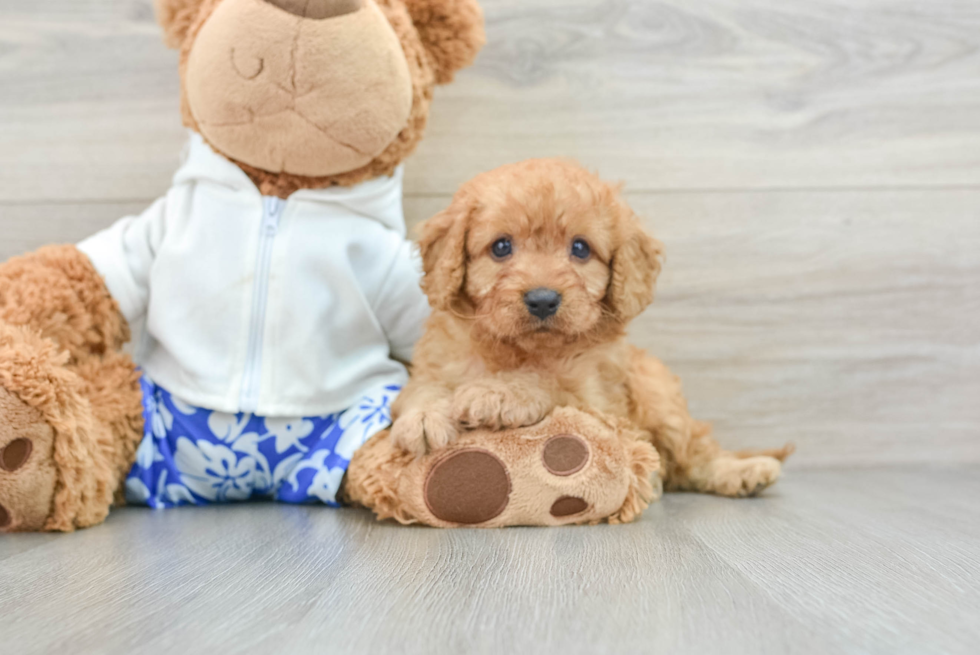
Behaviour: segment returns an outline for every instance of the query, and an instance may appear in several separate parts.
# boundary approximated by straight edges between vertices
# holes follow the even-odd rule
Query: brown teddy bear
[[[493,433],[469,431],[450,447],[417,459],[386,438],[393,398],[408,379],[406,366],[430,309],[419,287],[419,261],[404,233],[400,164],[422,137],[434,85],[451,81],[456,70],[470,63],[483,43],[482,13],[474,0],[156,0],[157,14],[169,44],[181,50],[182,116],[192,135],[170,191],[139,216],[128,217],[76,246],[50,246],[0,265],[0,531],[67,531],[101,523],[114,503],[128,502],[157,508],[265,497],[287,502],[359,503],[383,517],[440,525],[551,524],[631,520],[655,494],[656,453],[617,421],[564,408],[532,428]],[[570,483],[577,498],[561,494]]]
[[[145,416],[163,428],[169,400],[156,403],[163,385],[184,401],[233,414],[244,408],[270,416],[335,416],[373,390],[376,403],[408,377],[394,357],[407,358],[427,312],[401,218],[401,162],[422,138],[434,85],[451,81],[455,71],[471,62],[484,42],[481,10],[474,0],[155,0],[168,45],[179,48],[183,120],[193,133],[184,163],[167,195],[141,216],[129,218],[78,246],[48,247],[0,265],[0,530],[69,530],[102,522],[112,502],[123,500],[123,485],[143,440]],[[272,472],[266,452],[242,453],[230,439],[210,455],[228,469],[228,451],[249,462],[253,475],[282,478],[288,465]],[[294,438],[289,420],[274,425],[277,456],[313,450],[305,435]],[[210,488],[199,483],[204,500],[234,499],[241,496],[238,486]],[[141,372],[121,349],[130,339],[130,323],[139,328],[135,349]],[[174,505],[193,497],[167,483]],[[335,451],[330,471],[344,466]],[[149,461],[162,455],[145,448]],[[342,452],[354,451],[349,438]]]

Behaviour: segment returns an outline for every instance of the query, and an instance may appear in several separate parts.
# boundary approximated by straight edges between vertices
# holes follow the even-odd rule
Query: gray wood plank
[[[437,94],[428,135],[408,166],[407,187],[411,193],[449,193],[471,175],[499,164],[532,156],[569,155],[643,190],[671,189],[949,186],[980,185],[980,11],[972,0],[867,0],[857,3],[822,0],[776,3],[769,0],[707,0],[703,2],[624,0],[484,0],[490,42],[475,66]],[[151,197],[168,181],[184,137],[177,110],[176,56],[161,45],[148,0],[50,0],[41,4],[2,0],[0,10],[0,200],[129,199]]]
[[[153,511],[133,508],[114,512],[105,525],[71,535],[13,535],[0,539],[0,629],[11,652],[219,652],[588,653],[659,652],[794,653],[973,653],[980,634],[975,618],[980,607],[980,545],[975,498],[980,490],[980,471],[973,469],[910,469],[795,471],[760,499],[740,501],[693,495],[669,495],[634,525],[573,528],[442,531],[375,523],[365,511],[263,504]]]
[[[25,253],[47,244],[75,243],[107,227],[120,218],[142,212],[153,201],[149,199],[110,203],[78,203],[10,204],[0,203],[0,225],[4,231],[0,243],[0,261],[5,261],[11,257]]]
[[[727,521],[724,510],[717,506],[703,509],[692,532],[746,577],[758,581],[766,594],[790,615],[832,638],[839,647],[854,646],[865,652],[949,653],[975,649],[980,642],[980,624],[963,618],[980,616],[980,564],[975,549],[980,540],[980,477],[974,469],[941,472],[910,469],[897,474],[889,471],[835,471],[819,477],[820,483],[807,495],[774,507],[772,512]],[[687,504],[674,509],[686,520],[694,501],[686,497]]]
[[[871,462],[980,461],[980,313],[980,199],[972,192],[923,193],[913,190],[896,193],[788,193],[643,196],[633,204],[667,245],[667,260],[656,303],[632,328],[634,339],[675,365],[682,375],[695,413],[716,423],[719,434],[741,447],[760,442],[775,445],[789,439],[800,443],[800,457],[812,463],[852,465]]]

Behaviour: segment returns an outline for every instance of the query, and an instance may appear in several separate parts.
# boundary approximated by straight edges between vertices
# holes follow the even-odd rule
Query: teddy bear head
[[[183,121],[217,151],[243,168],[264,194],[286,196],[298,189],[354,184],[389,173],[412,151],[422,137],[435,84],[451,82],[454,72],[472,62],[484,41],[482,12],[475,0],[155,0],[156,12],[168,45],[180,49],[181,107]]]

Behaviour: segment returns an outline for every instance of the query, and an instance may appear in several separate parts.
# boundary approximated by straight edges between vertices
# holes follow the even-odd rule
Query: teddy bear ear
[[[486,41],[483,12],[476,0],[405,0],[408,11],[434,66],[437,84],[444,84],[452,81],[455,72],[471,64]]]
[[[198,16],[204,0],[154,0],[154,7],[157,20],[164,31],[164,41],[167,46],[176,49],[180,48],[189,30]]]

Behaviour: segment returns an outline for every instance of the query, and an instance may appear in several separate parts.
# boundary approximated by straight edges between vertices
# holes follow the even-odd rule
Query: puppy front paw
[[[502,382],[471,382],[458,388],[454,396],[452,408],[452,417],[461,425],[468,429],[485,428],[495,430],[519,428],[536,424],[545,418],[553,408],[550,397],[542,393],[527,392],[519,393]]]
[[[455,421],[449,416],[444,413],[436,411],[412,410],[405,413],[396,420],[392,426],[390,436],[394,444],[400,448],[417,456],[422,456],[431,450],[437,450],[445,447],[454,441],[458,435]]]

